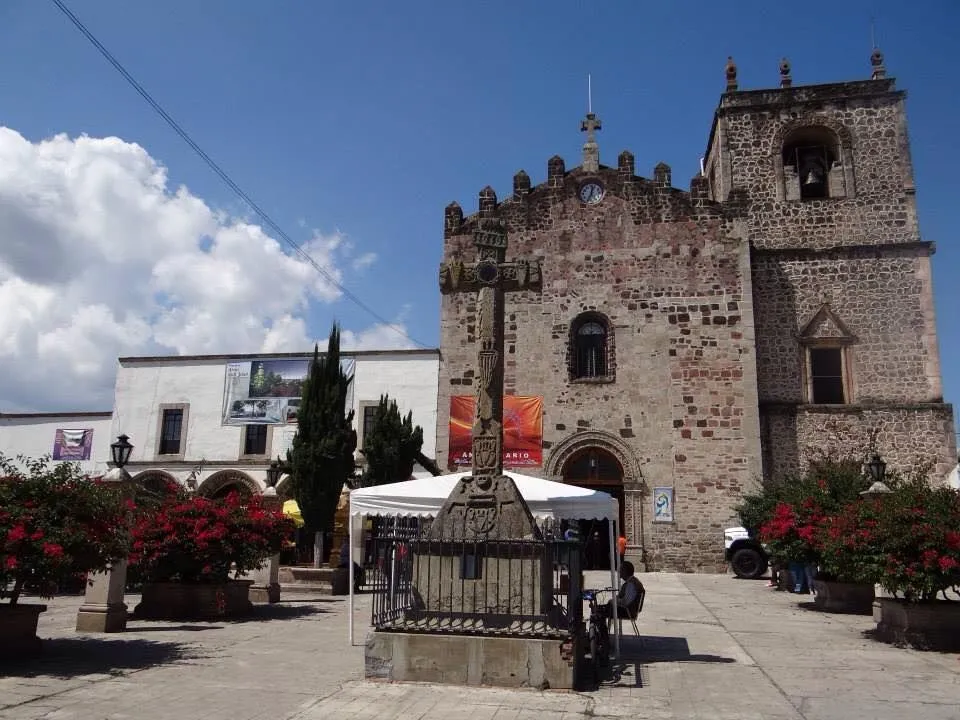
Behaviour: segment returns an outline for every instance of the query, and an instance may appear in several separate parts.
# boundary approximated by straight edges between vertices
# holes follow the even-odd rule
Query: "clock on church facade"
[[[783,478],[809,464],[818,451],[849,452],[877,438],[879,452],[894,469],[933,459],[936,475],[945,476],[957,462],[951,407],[943,403],[930,273],[933,246],[919,236],[903,94],[875,58],[870,80],[794,87],[787,72],[773,89],[739,90],[732,64],[708,136],[702,168],[684,189],[675,187],[669,165],[658,163],[649,178],[637,175],[632,153],[621,151],[614,166],[601,165],[595,134],[600,122],[592,112],[581,125],[588,134],[580,166],[568,169],[560,156],[548,160],[544,182],[534,186],[523,170],[515,176],[513,194],[501,200],[485,189],[480,211],[466,217],[455,202],[445,210],[443,262],[476,262],[473,230],[482,215],[503,220],[507,229],[507,257],[539,261],[543,285],[505,295],[505,394],[543,398],[542,466],[519,471],[607,491],[619,500],[628,556],[641,569],[723,571],[723,528],[739,524],[734,507],[762,479]],[[469,293],[442,297],[437,451],[440,467],[446,466],[451,398],[474,393],[477,305]]]

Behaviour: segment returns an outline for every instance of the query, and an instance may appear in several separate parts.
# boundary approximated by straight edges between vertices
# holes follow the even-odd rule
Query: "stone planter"
[[[877,632],[880,639],[899,645],[904,645],[920,650],[934,650],[952,652],[960,652],[960,602],[952,602],[943,600],[921,603],[910,603],[894,598],[881,597],[879,601],[881,619],[877,626]]]
[[[249,588],[254,582],[250,580],[231,580],[224,583],[197,584],[174,582],[144,583],[141,600],[134,610],[134,618],[139,619],[168,620],[212,620],[248,615],[253,607],[249,597]]]
[[[40,650],[41,642],[37,635],[39,614],[47,610],[47,604],[0,604],[0,655],[0,659],[9,659],[36,653]]]
[[[814,579],[815,602],[816,608],[827,612],[870,615],[872,613],[874,597],[874,588],[872,584],[849,583]]]

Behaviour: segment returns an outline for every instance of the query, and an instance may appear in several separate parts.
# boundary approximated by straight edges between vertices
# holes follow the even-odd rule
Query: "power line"
[[[270,228],[302,258],[312,266],[329,282],[341,291],[343,295],[380,322],[420,347],[428,347],[400,329],[393,322],[389,321],[374,310],[343,285],[328,271],[320,265],[294,240],[220,167],[164,109],[61,0],[51,0],[59,9],[101,54],[123,77],[135,90],[166,122],[237,196],[241,198],[261,219]]]

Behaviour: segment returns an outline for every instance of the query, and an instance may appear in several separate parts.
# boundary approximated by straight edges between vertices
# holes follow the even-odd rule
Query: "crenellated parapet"
[[[596,207],[597,212],[614,202],[638,223],[672,222],[687,219],[721,219],[724,215],[724,208],[711,200],[707,179],[697,174],[691,181],[688,191],[673,187],[671,167],[662,161],[653,168],[652,179],[636,175],[634,155],[627,150],[618,155],[616,168],[600,165],[596,171],[588,171],[581,166],[567,171],[562,156],[553,156],[547,161],[546,181],[534,185],[529,174],[521,169],[512,177],[512,194],[499,201],[493,188],[488,186],[479,192],[475,213],[465,214],[456,201],[447,206],[444,217],[444,238],[473,232],[477,217],[497,216],[504,219],[511,234],[543,226],[545,219],[558,210],[572,212],[580,206]],[[588,197],[585,193],[602,194],[602,198]]]

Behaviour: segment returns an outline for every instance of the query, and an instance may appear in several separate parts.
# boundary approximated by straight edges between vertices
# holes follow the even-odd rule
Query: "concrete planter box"
[[[870,584],[847,583],[814,579],[815,603],[817,608],[827,612],[870,615],[872,611],[874,598],[874,586]]]
[[[882,640],[920,650],[934,650],[952,652],[960,652],[960,603],[941,600],[922,603],[907,603],[899,599],[883,597],[879,599],[881,619],[877,626],[878,635]]]
[[[37,635],[39,614],[47,610],[47,604],[0,604],[0,659],[8,660],[38,652],[41,646],[41,642]]]
[[[252,609],[252,604],[249,598],[249,588],[254,582],[250,580],[233,580],[223,583],[197,584],[173,582],[144,583],[141,600],[134,610],[134,617],[138,619],[171,620],[210,620],[248,615]]]

